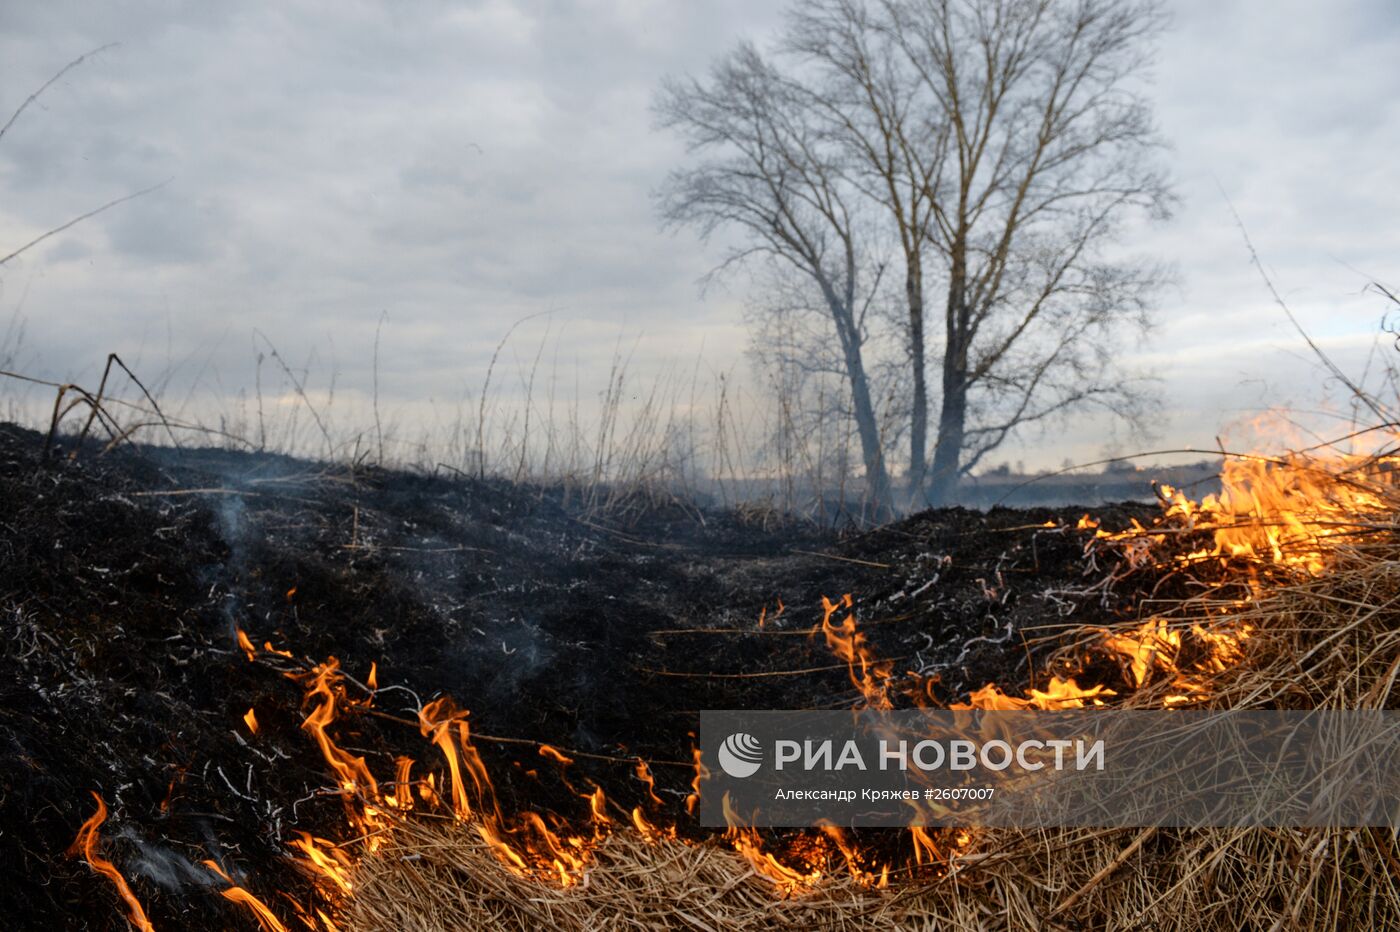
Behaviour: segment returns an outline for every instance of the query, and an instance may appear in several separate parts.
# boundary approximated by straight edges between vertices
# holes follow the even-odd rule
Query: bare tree
[[[904,334],[910,371],[908,480],[916,501],[924,484],[930,501],[948,502],[959,480],[1017,430],[1094,406],[1133,419],[1143,412],[1142,384],[1119,371],[1114,354],[1125,334],[1147,327],[1147,303],[1166,276],[1163,268],[1114,253],[1125,224],[1137,216],[1165,216],[1172,197],[1155,159],[1161,145],[1140,87],[1151,41],[1165,23],[1157,0],[797,0],[777,47],[783,71],[764,63],[783,124],[821,153],[821,183],[840,190],[847,212],[873,218],[862,240],[872,253],[886,248],[903,259]],[[937,434],[930,468],[927,462],[927,433],[931,407],[927,371],[935,354],[940,368]],[[943,289],[943,327],[928,327],[925,305],[934,287]],[[744,107],[732,94],[708,101],[716,111]]]
[[[716,64],[707,82],[691,79],[666,81],[656,102],[660,125],[679,132],[698,159],[691,166],[672,172],[658,195],[663,217],[669,224],[694,226],[706,239],[720,229],[739,231],[742,243],[727,255],[721,269],[755,258],[766,258],[790,269],[812,288],[834,329],[849,390],[871,500],[882,505],[889,500],[889,482],[876,409],[863,356],[866,318],[879,285],[880,266],[871,259],[860,194],[849,182],[842,148],[825,138],[811,112],[812,96],[804,87],[778,72],[752,45],[744,44]]]
[[[1122,325],[1144,328],[1148,301],[1165,276],[1160,266],[1113,256],[1110,249],[1126,220],[1136,214],[1165,216],[1172,196],[1154,158],[1160,146],[1147,100],[1136,87],[1150,58],[1148,45],[1165,23],[1157,0],[881,0],[882,27],[946,122],[946,152],[933,161],[940,167],[927,186],[934,213],[929,237],[946,283],[941,409],[929,493],[934,502],[946,501],[960,478],[1018,427],[1094,404],[1130,417],[1142,399],[1114,366],[1114,339]]]
[[[885,9],[856,0],[800,0],[792,10],[781,48],[810,72],[811,109],[822,123],[822,131],[840,144],[846,153],[849,178],[881,215],[903,262],[904,337],[910,373],[908,483],[911,501],[918,499],[927,471],[928,394],[925,307],[925,254],[933,248],[937,187],[948,153],[949,124],[940,107],[925,93],[919,77],[893,42]]]

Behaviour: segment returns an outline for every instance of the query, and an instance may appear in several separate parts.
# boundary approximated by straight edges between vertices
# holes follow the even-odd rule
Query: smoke
[[[211,886],[216,880],[208,871],[177,852],[139,837],[130,826],[126,826],[117,834],[121,839],[130,843],[138,854],[125,863],[133,874],[150,881],[168,891],[179,891],[190,886]]]

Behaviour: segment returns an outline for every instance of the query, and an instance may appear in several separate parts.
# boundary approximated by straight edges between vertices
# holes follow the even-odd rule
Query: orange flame
[[[662,827],[656,825],[646,818],[640,807],[634,807],[631,813],[632,823],[645,840],[654,843],[661,839],[675,839],[677,835],[675,825]]]
[[[472,822],[478,834],[507,868],[521,876],[551,877],[565,886],[575,883],[586,864],[587,843],[577,836],[564,839],[549,828],[538,814],[525,811],[509,826],[502,814],[487,770],[472,741],[466,712],[457,710],[448,696],[424,705],[419,714],[420,732],[439,747],[447,764],[452,785],[453,809],[459,819]],[[601,794],[601,790],[593,799],[595,815],[601,812]],[[457,741],[452,740],[452,726],[456,727]]]
[[[663,801],[658,797],[655,791],[655,784],[653,776],[648,765],[643,759],[638,757],[635,772],[638,779],[642,781],[646,787],[649,799],[653,804],[658,806],[663,805]]]
[[[381,827],[378,810],[371,805],[356,808],[352,801],[357,793],[363,793],[373,800],[379,799],[378,784],[363,758],[343,750],[335,744],[327,730],[336,718],[337,696],[344,697],[338,660],[332,657],[306,674],[288,674],[294,679],[309,684],[304,703],[318,702],[301,725],[317,742],[326,761],[337,776],[350,820],[362,832],[369,833]]]
[[[692,746],[692,753],[695,775],[691,783],[692,791],[685,800],[685,806],[688,813],[693,815],[700,798],[700,789],[701,783],[709,779],[711,775],[710,769],[704,764],[701,750],[697,746]]]
[[[1100,685],[1087,688],[1080,688],[1073,678],[1064,679],[1053,677],[1045,690],[1027,689],[1026,698],[1017,698],[1006,694],[996,685],[990,683],[971,693],[968,703],[951,703],[949,708],[955,710],[978,709],[1008,711],[1017,711],[1029,709],[1054,710],[1084,708],[1088,699],[1092,705],[1104,705],[1099,697],[1111,697],[1116,694]]]
[[[286,927],[268,907],[265,903],[244,888],[234,883],[227,873],[213,860],[206,860],[202,862],[231,886],[221,892],[222,897],[246,907],[252,914],[264,932],[287,932]]]
[[[328,882],[348,896],[354,892],[351,878],[353,863],[347,854],[331,841],[315,837],[305,832],[297,832],[298,838],[291,842],[292,846],[304,852],[307,857],[303,863],[308,864],[318,878]]]
[[[888,883],[888,865],[882,865],[879,875],[863,867],[865,859],[856,844],[846,837],[846,833],[839,827],[829,823],[824,823],[819,826],[824,835],[835,845],[842,856],[852,877],[863,886],[878,888],[884,888]]]
[[[913,824],[910,829],[915,864],[920,865],[935,863],[941,859],[939,850],[925,827]]]
[[[538,752],[541,756],[553,761],[561,766],[567,766],[573,763],[573,759],[565,755],[550,745],[543,744],[538,747]]]
[[[82,855],[91,868],[109,879],[128,908],[128,921],[142,932],[155,932],[143,908],[132,891],[125,878],[112,862],[100,856],[97,851],[99,836],[98,830],[108,816],[107,807],[101,796],[94,791],[92,795],[97,804],[97,811],[82,824],[68,852],[71,856]]]
[[[594,791],[586,797],[589,801],[590,811],[594,822],[598,825],[607,825],[612,821],[606,812],[606,797],[601,787],[595,786]]]
[[[761,835],[752,828],[743,826],[731,806],[727,792],[722,801],[724,815],[729,825],[726,836],[735,849],[750,865],[756,873],[771,881],[786,895],[792,895],[817,884],[823,873],[817,868],[805,873],[778,860],[773,854],[763,851]]]
[[[240,627],[236,631],[236,637],[238,645],[243,651],[250,662],[254,660],[256,656],[256,649],[244,631]]]
[[[411,810],[414,806],[412,791],[411,768],[415,762],[412,758],[405,756],[398,756],[396,760],[395,794],[387,800],[389,804],[402,811]]]
[[[892,705],[888,695],[889,682],[891,677],[891,664],[874,660],[863,633],[857,631],[852,596],[848,593],[835,603],[823,596],[822,601],[824,615],[821,626],[827,645],[837,657],[847,663],[851,681],[863,696],[863,707],[890,710]],[[848,612],[837,627],[831,624],[832,616],[841,608]]]

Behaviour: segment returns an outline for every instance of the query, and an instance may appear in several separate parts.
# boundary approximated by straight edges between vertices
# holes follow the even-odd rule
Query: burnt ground
[[[345,838],[344,816],[319,753],[301,728],[301,690],[270,664],[249,662],[234,642],[235,626],[312,664],[333,655],[360,681],[376,663],[381,690],[374,703],[390,717],[358,716],[337,726],[336,739],[388,778],[396,752],[436,766],[436,756],[410,724],[417,703],[446,692],[467,709],[504,804],[574,814],[583,804],[528,742],[546,741],[579,756],[568,776],[575,788],[595,781],[626,810],[646,797],[631,760],[650,759],[671,820],[692,832],[681,805],[691,774],[686,762],[701,708],[804,708],[849,706],[855,695],[846,671],[811,629],[821,618],[821,599],[850,592],[874,653],[916,673],[942,703],[993,680],[1014,692],[1044,667],[1033,640],[1047,625],[1112,619],[1131,604],[1130,594],[1089,590],[1106,569],[1084,555],[1088,533],[1071,529],[1082,509],[932,510],[871,532],[825,530],[759,509],[723,512],[658,500],[598,515],[564,491],[497,481],[329,466],[264,454],[148,448],[62,450],[45,463],[39,434],[0,424],[0,644],[6,676],[0,682],[0,911],[10,928],[127,928],[110,883],[64,853],[100,792],[113,812],[102,829],[103,849],[131,881],[157,928],[253,928],[245,911],[217,896],[223,885],[198,863],[212,857],[277,909],[280,891],[304,899],[308,883],[282,854],[294,830]],[[1153,516],[1151,505],[1095,507],[1106,528]],[[253,738],[241,720],[251,707],[263,727]]]

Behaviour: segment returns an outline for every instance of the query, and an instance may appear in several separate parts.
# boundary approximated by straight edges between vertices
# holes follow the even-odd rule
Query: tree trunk
[[[919,258],[916,253],[908,258],[906,273],[906,293],[909,321],[909,346],[913,376],[913,394],[911,414],[910,455],[908,486],[909,507],[913,509],[925,504],[923,492],[927,469],[926,457],[928,417],[928,405],[924,324],[924,305],[922,271]]]
[[[946,316],[946,336],[942,378],[942,400],[929,487],[929,501],[936,506],[947,506],[954,496],[960,475],[961,455],[964,439],[967,405],[970,310],[967,305],[966,290],[967,272],[965,242],[959,237],[952,248]]]
[[[884,460],[878,426],[860,351],[857,345],[846,352],[846,365],[852,392],[852,400],[867,478],[869,499],[879,513],[885,511],[889,504],[889,478]]]
[[[928,493],[930,503],[936,506],[943,506],[950,503],[956,491],[959,478],[961,453],[964,439],[967,395],[965,377],[966,373],[954,365],[948,357],[952,353],[945,353],[945,366],[943,374],[943,396]]]
[[[842,349],[847,378],[850,386],[855,419],[862,450],[868,488],[868,498],[879,514],[889,508],[889,483],[874,406],[872,402],[861,350],[861,342],[849,301],[844,303],[828,282],[823,280],[819,283],[830,308]]]

